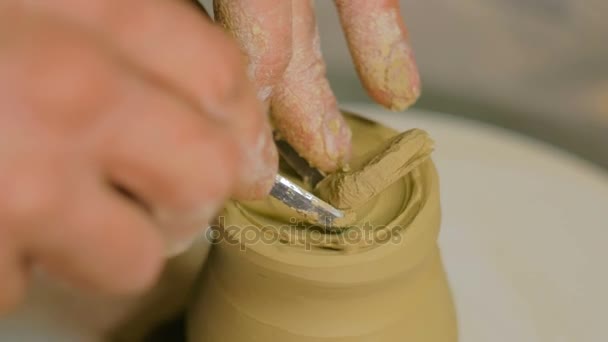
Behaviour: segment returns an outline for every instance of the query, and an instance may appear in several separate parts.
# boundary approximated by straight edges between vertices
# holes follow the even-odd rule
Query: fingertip
[[[163,269],[166,253],[168,248],[166,244],[159,234],[147,234],[147,236],[142,234],[141,238],[136,241],[132,244],[132,249],[124,253],[125,257],[121,260],[117,260],[115,281],[105,283],[106,289],[109,293],[124,294],[139,294],[151,288],[156,282]]]
[[[273,117],[277,127],[287,142],[312,166],[324,172],[333,172],[344,166],[349,160],[351,148],[351,130],[338,109],[337,104],[324,79],[314,85],[325,90],[320,98],[317,94],[308,92],[296,82],[288,84],[291,89],[281,89],[280,97],[273,103]],[[300,93],[299,97],[292,96],[294,88]],[[317,104],[313,107],[307,107],[311,103]],[[310,101],[302,103],[302,99]],[[325,110],[316,110],[316,108]]]
[[[266,177],[258,180],[254,182],[250,181],[244,181],[239,189],[235,190],[234,199],[241,200],[257,200],[262,199],[269,195],[270,191],[274,185],[274,181],[275,177],[274,176],[270,177]]]
[[[318,139],[322,140],[322,144],[316,144],[317,148],[311,148],[305,144],[299,144],[294,146],[306,159],[312,166],[324,172],[329,173],[339,170],[348,162],[351,152],[351,130],[341,116],[332,120],[328,123],[324,123],[324,126],[320,128],[320,133]]]
[[[260,199],[268,195],[274,183],[274,179],[278,169],[278,153],[272,137],[270,126],[266,121],[262,130],[256,141],[251,145],[247,145],[243,146],[244,156],[244,162],[241,171],[240,181],[235,190],[234,194],[234,198],[244,200],[249,200]]]
[[[398,0],[385,0],[376,2],[360,0],[345,1],[341,0],[336,0],[342,25],[346,35],[349,48],[357,71],[365,89],[375,101],[387,108],[396,111],[406,109],[414,103],[420,95],[420,78],[406,27],[400,12]]]
[[[412,54],[409,49],[405,49],[403,53],[397,53],[396,56],[391,56],[389,60],[384,66],[383,72],[386,76],[382,79],[378,79],[368,73],[363,72],[361,76],[364,86],[372,98],[378,103],[388,109],[394,111],[401,111],[407,109],[417,101],[421,94],[421,85],[419,72]]]

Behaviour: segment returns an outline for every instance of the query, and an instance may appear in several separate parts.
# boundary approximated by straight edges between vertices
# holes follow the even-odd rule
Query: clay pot
[[[372,230],[385,232],[366,243],[302,241],[293,236],[312,236],[300,227],[294,232],[277,232],[276,225],[291,223],[280,215],[267,220],[263,217],[272,216],[272,205],[266,206],[267,212],[259,209],[267,204],[230,202],[224,211],[217,229],[220,239],[212,250],[198,287],[198,292],[188,314],[188,342],[257,341],[304,342],[318,341],[431,342],[448,342],[457,340],[455,312],[437,244],[440,222],[438,176],[431,160],[425,162],[382,193],[364,209],[359,222],[372,222]],[[349,116],[348,121],[353,129],[354,155],[361,155],[396,133],[384,126]],[[261,227],[260,221],[273,224]]]

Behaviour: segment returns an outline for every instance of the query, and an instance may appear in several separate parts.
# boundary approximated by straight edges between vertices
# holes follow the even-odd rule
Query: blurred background
[[[575,1],[571,0],[461,0],[457,1],[435,0],[401,0],[402,12],[406,20],[422,77],[423,94],[416,107],[435,110],[489,122],[530,135],[575,153],[608,169],[608,47],[608,21],[604,19],[608,11],[608,1],[602,0]],[[317,1],[317,10],[329,75],[334,90],[341,101],[369,101],[356,79],[332,1]]]
[[[492,123],[530,135],[577,154],[608,169],[608,48],[608,22],[604,17],[608,12],[608,1],[602,0],[575,1],[571,0],[461,0],[457,1],[435,0],[402,0],[401,5],[422,76],[423,94],[416,107],[430,109]],[[329,75],[334,90],[341,101],[369,101],[358,82],[339,25],[332,1],[317,1],[317,10]]]
[[[458,0],[402,0],[401,5],[422,76],[423,94],[416,107],[444,112],[488,122],[535,137],[574,153],[608,169],[608,30],[608,22],[604,17],[608,10],[608,1],[604,0]],[[316,1],[318,19],[322,37],[323,52],[328,65],[328,75],[340,102],[365,102],[369,100],[357,80],[332,0]],[[202,1],[211,10],[210,1]]]

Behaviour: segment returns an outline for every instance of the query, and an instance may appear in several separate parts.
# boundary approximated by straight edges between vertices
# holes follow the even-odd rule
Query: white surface
[[[457,308],[462,342],[597,342],[606,341],[606,321],[608,305],[608,277],[605,264],[608,254],[608,176],[587,164],[545,145],[505,131],[444,115],[412,111],[402,114],[388,113],[371,106],[350,106],[356,111],[402,130],[414,127],[426,129],[437,142],[434,158],[440,172],[444,221],[440,241]],[[65,329],[70,325],[54,323],[53,316],[41,315],[40,311],[27,311],[17,319],[0,321],[0,341],[12,341],[17,334],[25,341],[76,341],[74,333],[56,331],[56,337],[51,337],[50,330]],[[30,332],[39,337],[24,337],[23,332]]]
[[[440,243],[444,260],[456,301],[461,342],[516,342],[607,341],[608,309],[608,191],[608,174],[586,163],[544,144],[506,131],[440,114],[411,111],[404,113],[388,113],[373,106],[348,106],[355,111],[401,130],[416,127],[426,129],[437,142],[434,156],[441,178],[443,221]]]

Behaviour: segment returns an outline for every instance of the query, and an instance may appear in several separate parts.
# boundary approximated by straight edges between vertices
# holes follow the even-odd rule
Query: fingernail
[[[420,82],[417,68],[414,58],[412,50],[399,24],[398,14],[395,9],[391,11],[381,12],[376,13],[372,28],[378,38],[376,56],[378,56],[379,69],[372,74],[380,90],[385,92],[388,99],[386,105],[393,110],[402,110],[406,108],[416,101],[420,93]]]
[[[390,56],[387,62],[386,71],[386,90],[390,100],[388,104],[389,109],[398,111],[403,110],[414,104],[420,95],[420,80],[418,70],[414,60],[412,52],[407,43],[403,41]]]
[[[329,164],[324,169],[324,171],[330,172],[334,171],[344,165],[350,155],[351,137],[351,131],[340,112],[338,110],[327,115],[323,122],[323,134],[325,150]]]

